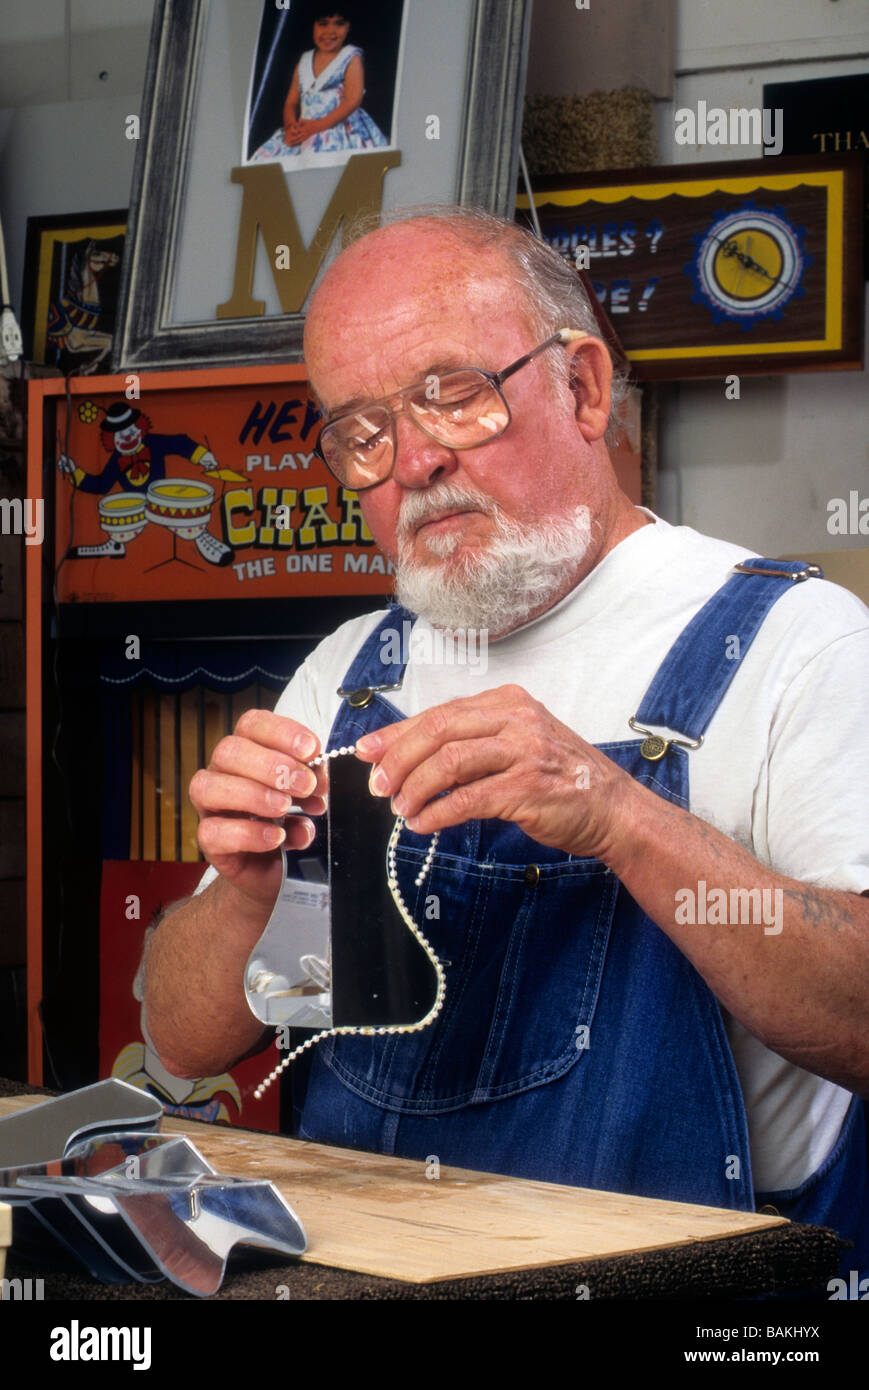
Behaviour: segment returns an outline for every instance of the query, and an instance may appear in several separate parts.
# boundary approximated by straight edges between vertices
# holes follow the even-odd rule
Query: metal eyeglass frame
[[[480,447],[501,436],[509,428],[512,418],[510,407],[501,389],[502,384],[541,353],[556,344],[565,344],[588,336],[584,331],[563,328],[498,373],[492,373],[485,369],[477,367],[458,368],[442,375],[447,376],[459,374],[464,371],[473,371],[487,380],[497,393],[505,408],[507,419],[502,429],[476,444],[445,444],[450,449],[463,449]],[[393,392],[379,400],[369,401],[353,409],[345,411],[322,425],[318,433],[313,452],[344,487],[348,485],[331,466],[321,447],[323,433],[341,421],[377,406],[385,408],[389,419],[392,448],[392,460],[389,470],[380,478],[371,483],[353,487],[351,491],[360,492],[379,485],[390,477],[394,470],[398,452],[395,423],[396,410],[390,403],[400,398],[401,404],[397,409],[404,410],[406,396],[426,385],[426,378],[401,390]],[[412,417],[418,428],[425,434],[439,443],[444,443],[416,417]]]

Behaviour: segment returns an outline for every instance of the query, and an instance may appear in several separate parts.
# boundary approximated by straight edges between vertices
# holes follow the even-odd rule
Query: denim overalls
[[[420,888],[413,884],[430,840],[403,830],[396,857],[401,893],[445,968],[446,994],[442,1012],[427,1029],[413,1035],[329,1038],[314,1049],[297,1133],[318,1141],[520,1177],[744,1210],[772,1202],[783,1216],[832,1226],[859,1246],[844,1256],[841,1269],[869,1269],[869,1191],[864,1104],[855,1097],[837,1146],[818,1172],[793,1193],[754,1193],[743,1095],[718,1003],[696,969],[636,903],[604,863],[544,847],[510,823],[490,819],[444,830],[429,875]],[[743,657],[769,608],[806,565],[751,559],[745,565],[774,573],[734,573],[683,630],[659,668],[635,717],[638,723],[700,739],[739,667],[728,639],[737,635]],[[330,734],[329,748],[352,744],[364,733],[403,717],[379,692],[366,699],[364,688],[399,684],[405,668],[383,663],[380,631],[411,615],[393,608],[363,645],[346,674],[341,691],[357,691],[355,708],[345,697]],[[643,739],[598,744],[602,751],[655,793],[688,809],[688,754],[673,743],[656,762],[642,755]],[[435,893],[440,917],[431,921],[424,908]]]

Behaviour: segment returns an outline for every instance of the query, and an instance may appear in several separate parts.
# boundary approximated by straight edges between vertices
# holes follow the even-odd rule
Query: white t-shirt
[[[869,734],[864,703],[869,683],[869,609],[840,586],[811,580],[796,584],[775,602],[739,667],[700,749],[689,752],[690,809],[782,874],[828,888],[858,892],[869,890]],[[626,537],[569,595],[542,616],[488,646],[485,663],[437,664],[424,660],[423,639],[410,643],[410,658],[401,688],[386,696],[407,717],[439,703],[509,683],[519,684],[589,743],[635,738],[628,725],[667,651],[691,618],[750,551],[668,523],[641,509],[653,521]],[[814,1172],[836,1142],[851,1093],[784,1060],[724,1014],[746,1104],[755,1188],[768,1191],[793,1188]],[[383,610],[348,622],[323,641],[293,676],[274,709],[311,728],[324,746],[341,701],[336,693],[356,652],[383,616]]]

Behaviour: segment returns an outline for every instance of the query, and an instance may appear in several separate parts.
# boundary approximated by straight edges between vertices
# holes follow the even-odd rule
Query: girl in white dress
[[[296,67],[284,105],[283,124],[252,156],[251,162],[279,159],[293,159],[300,156],[370,149],[388,145],[387,139],[361,105],[364,92],[364,74],[362,50],[346,42],[350,27],[349,22],[339,11],[320,16],[313,24],[314,49],[305,52]]]

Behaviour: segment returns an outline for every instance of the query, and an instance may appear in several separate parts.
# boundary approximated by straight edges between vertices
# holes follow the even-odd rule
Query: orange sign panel
[[[114,601],[334,595],[388,592],[393,568],[376,547],[364,521],[356,494],[340,485],[313,454],[319,421],[305,381],[280,379],[273,368],[256,381],[249,370],[183,375],[185,382],[202,375],[205,384],[177,387],[170,374],[149,376],[130,392],[131,377],[93,378],[92,389],[81,379],[70,402],[58,401],[55,453],[57,463],[56,528],[59,597],[61,601]]]

